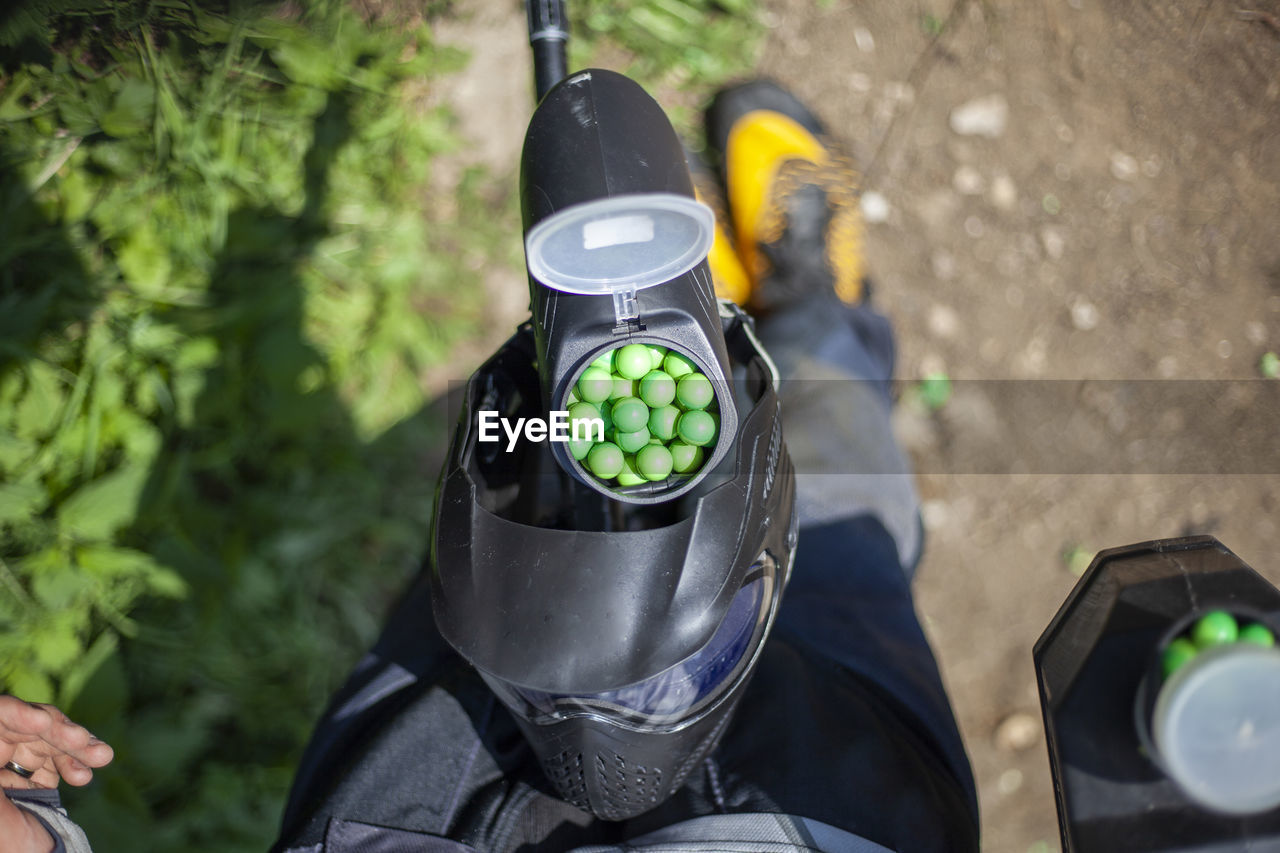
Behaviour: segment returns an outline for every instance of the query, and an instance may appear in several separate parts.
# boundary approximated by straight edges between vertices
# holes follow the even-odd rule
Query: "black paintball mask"
[[[593,70],[570,76],[543,98],[526,135],[521,177],[533,317],[471,377],[438,491],[430,554],[434,617],[443,636],[479,673],[514,717],[559,796],[604,820],[623,820],[647,811],[669,797],[718,742],[749,680],[774,620],[791,569],[797,537],[793,470],[783,442],[775,368],[756,337],[751,319],[730,303],[715,300],[705,256],[710,243],[710,213],[696,203],[680,144],[661,109],[637,85],[619,74]],[[602,481],[564,442],[535,440],[527,431],[511,441],[482,441],[481,415],[514,423],[568,409],[579,377],[602,356],[630,343],[677,351],[709,378],[714,390],[719,432],[698,470],[628,486]]]

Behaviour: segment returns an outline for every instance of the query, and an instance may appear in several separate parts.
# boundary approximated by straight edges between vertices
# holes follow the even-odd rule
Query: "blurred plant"
[[[89,789],[63,792],[100,853],[135,848],[140,837],[154,850],[261,850],[270,842],[304,740],[327,697],[375,632],[380,613],[424,552],[438,449],[450,424],[424,407],[423,376],[484,327],[482,265],[519,263],[512,192],[476,170],[438,181],[432,164],[460,144],[434,84],[466,58],[434,43],[425,25],[409,31],[360,19],[340,0],[295,3],[98,0],[16,5],[0,23],[0,689],[61,704],[117,748],[117,760]],[[629,4],[574,0],[576,49],[618,49],[645,85],[702,89],[749,69],[760,34],[756,0],[642,0]]]
[[[478,260],[496,253],[512,264],[519,243],[500,227],[510,203],[474,171],[446,190],[431,183],[432,158],[458,145],[448,110],[428,105],[430,81],[462,65],[464,56],[433,44],[426,27],[407,32],[366,24],[339,2],[317,2],[289,14],[230,16],[186,0],[165,0],[130,18],[138,3],[86,4],[19,32],[23,45],[49,48],[48,62],[13,63],[0,79],[0,689],[64,705],[117,748],[118,760],[88,791],[67,793],[99,852],[132,848],[141,836],[155,850],[261,850],[269,843],[302,744],[325,698],[375,632],[379,611],[423,554],[434,476],[424,449],[442,440],[443,425],[424,414],[423,374],[483,324]]]
[[[568,0],[568,10],[573,23],[570,45],[570,68],[579,68],[598,63],[634,77],[652,92],[669,89],[689,93],[703,103],[727,80],[750,73],[757,59],[764,33],[759,0]],[[662,99],[677,128],[689,136],[698,116],[687,104],[674,104]]]

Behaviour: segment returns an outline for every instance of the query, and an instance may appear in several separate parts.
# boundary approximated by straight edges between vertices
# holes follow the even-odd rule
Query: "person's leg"
[[[821,740],[809,744],[812,754],[799,757],[807,772],[841,786],[900,776],[891,766],[876,767],[876,761],[911,762],[907,755],[918,746],[935,758],[935,769],[945,773],[976,822],[976,797],[971,772],[935,662],[914,612],[909,579],[922,547],[917,498],[908,461],[894,439],[890,425],[894,340],[888,320],[871,309],[849,276],[862,277],[856,201],[850,191],[857,179],[847,159],[837,154],[813,115],[785,91],[757,82],[718,96],[709,113],[709,137],[722,154],[740,254],[755,278],[754,306],[761,311],[757,332],[779,368],[785,439],[797,472],[797,501],[801,530],[795,565],[771,643],[776,640],[804,660],[813,657],[838,665],[866,687],[876,712],[849,707],[871,733],[885,708],[907,723],[914,745],[867,752],[863,768],[852,771],[840,762],[849,755],[839,748],[824,755]],[[756,727],[734,725],[725,738],[723,761],[745,767]],[[732,169],[763,163],[773,170],[762,178],[735,175]],[[732,150],[754,144],[777,160]],[[861,820],[872,823],[881,804],[877,798]],[[826,710],[794,704],[793,712],[820,715]],[[848,790],[830,792],[847,806]]]
[[[775,362],[783,379],[780,391],[786,440],[797,474],[797,508],[802,529],[868,514],[876,517],[894,537],[902,568],[910,575],[920,555],[922,545],[918,514],[919,504],[908,462],[893,437],[890,421],[890,380],[893,372],[894,340],[888,320],[867,306],[848,306],[829,296],[816,296],[787,305],[758,322],[758,335]]]
[[[921,550],[918,502],[907,460],[891,434],[889,383],[893,367],[893,336],[887,319],[865,306],[851,307],[817,296],[774,313],[759,324],[760,337],[779,367],[785,438],[797,470],[797,506],[802,523],[797,561],[777,625],[778,633],[836,661],[877,686],[917,718],[936,743],[948,766],[976,801],[968,763],[933,655],[916,618],[910,587],[911,569]]]

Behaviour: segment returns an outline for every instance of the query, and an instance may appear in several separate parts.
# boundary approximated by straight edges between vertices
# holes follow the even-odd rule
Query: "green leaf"
[[[24,382],[22,373],[17,370],[7,368],[0,368],[0,424],[6,421],[5,415],[13,411],[22,392]],[[12,304],[6,300],[0,302],[0,311],[7,308]]]
[[[52,611],[59,611],[71,607],[77,600],[91,585],[91,580],[66,563],[61,563],[56,566],[45,568],[32,574],[31,590],[34,597]]]
[[[109,135],[120,138],[132,137],[148,132],[152,127],[155,103],[155,87],[145,80],[131,79],[125,82],[117,93],[110,109],[100,117],[100,128]]]
[[[0,472],[7,474],[12,472],[36,452],[37,446],[34,442],[22,439],[6,431],[0,430]],[[0,403],[0,409],[4,405]]]
[[[136,320],[129,329],[130,344],[137,350],[160,357],[166,357],[174,347],[184,344],[184,336],[182,331],[174,326],[157,322],[152,315],[144,315]]]
[[[181,346],[173,361],[175,370],[182,372],[202,370],[213,366],[218,363],[220,351],[218,343],[214,337],[189,337]]]
[[[67,97],[60,100],[57,107],[60,125],[68,131],[71,136],[88,137],[99,129],[94,112],[89,104],[84,100],[74,97]]]
[[[251,43],[265,49],[270,49],[284,42],[299,36],[300,31],[294,26],[285,21],[266,18],[254,22],[246,29],[245,36]]]
[[[696,10],[680,0],[650,0],[651,5],[682,21],[689,26],[696,26],[700,24],[703,14],[700,10]]]
[[[327,90],[335,88],[340,79],[335,66],[334,57],[328,46],[308,38],[294,38],[281,43],[271,51],[271,56],[289,78],[295,82]]]
[[[164,598],[175,599],[183,599],[189,596],[190,588],[186,581],[177,573],[171,569],[156,564],[147,576],[148,590],[153,594]]]
[[[34,82],[30,74],[23,70],[10,77],[8,85],[0,96],[0,121],[12,121],[26,116],[28,111],[18,103],[20,98],[26,94]],[[0,45],[4,37],[0,34]]]
[[[103,545],[84,545],[76,548],[74,553],[77,565],[84,570],[105,580],[111,580],[121,577],[145,574],[155,562],[149,555],[132,549]]]
[[[199,44],[224,44],[231,40],[234,29],[232,24],[222,16],[202,11],[196,5],[192,5],[191,9],[195,16],[197,24],[192,36]]]
[[[176,405],[176,413],[179,424],[186,428],[195,426],[195,415],[197,402],[205,391],[206,385],[206,377],[204,371],[193,371],[189,370],[180,372],[174,376],[172,390],[173,398]]]
[[[34,637],[35,655],[36,661],[46,672],[60,673],[85,651],[77,629],[77,620],[73,614],[61,613],[42,627]]]
[[[123,447],[128,457],[140,464],[151,465],[154,461],[163,442],[163,437],[159,429],[151,422],[129,408],[120,407],[105,414],[104,422],[111,441],[118,441]]]
[[[27,665],[17,664],[11,672],[3,679],[5,692],[22,697],[25,701],[53,703],[57,699],[51,680],[43,673]]]
[[[147,466],[126,463],[123,467],[80,488],[58,507],[57,520],[64,529],[82,540],[104,540],[133,521],[138,500],[147,478]]]
[[[105,579],[136,577],[145,582],[150,592],[165,598],[180,599],[187,596],[189,588],[184,579],[171,569],[158,563],[151,555],[137,550],[107,546],[83,546],[76,549],[77,564],[86,571]]]
[[[133,144],[122,141],[105,141],[94,144],[90,152],[90,162],[112,173],[117,177],[123,179],[136,178],[139,173],[144,171],[143,153]],[[100,212],[105,213],[120,209],[109,204]]]
[[[128,280],[145,296],[158,296],[168,282],[172,268],[166,245],[161,241],[150,221],[138,224],[127,233],[116,253],[119,265]]]
[[[0,483],[0,525],[30,517],[42,509],[46,501],[45,489],[40,485],[32,482],[17,482],[13,483]]]
[[[26,392],[18,404],[14,427],[18,437],[41,438],[48,434],[57,424],[68,392],[59,370],[42,361],[34,361],[25,366],[28,379]]]
[[[91,181],[87,173],[80,169],[72,169],[57,183],[62,202],[62,221],[67,223],[78,222],[86,217],[93,205],[96,194],[96,187]]]

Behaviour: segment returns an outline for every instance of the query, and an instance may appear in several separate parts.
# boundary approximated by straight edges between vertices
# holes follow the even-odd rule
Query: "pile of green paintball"
[[[1250,643],[1267,647],[1273,647],[1276,641],[1272,632],[1263,623],[1251,622],[1241,625],[1231,613],[1221,610],[1214,610],[1207,613],[1194,623],[1188,631],[1170,642],[1162,655],[1162,668],[1165,679],[1195,658],[1199,653],[1209,648],[1237,643]]]
[[[658,345],[629,344],[604,353],[583,370],[568,397],[568,418],[578,437],[568,443],[571,456],[602,483],[624,487],[664,481],[674,475],[691,475],[699,471],[716,442],[719,429],[715,390],[709,378],[686,356]],[[604,424],[603,441],[598,431],[590,432],[588,424],[597,419]]]

